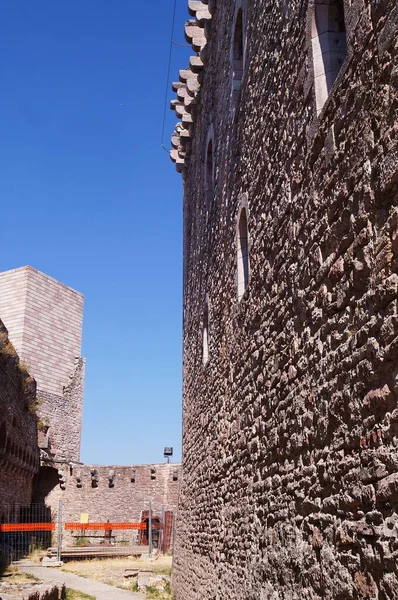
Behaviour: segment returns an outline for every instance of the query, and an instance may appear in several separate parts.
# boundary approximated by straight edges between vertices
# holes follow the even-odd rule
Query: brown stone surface
[[[395,0],[345,0],[348,55],[319,117],[316,110],[311,33],[312,2],[243,1],[246,44],[239,105],[232,111],[231,86],[231,49],[235,2],[207,2],[202,34],[190,27],[201,63],[181,72],[174,107],[181,120],[174,133],[172,157],[184,178],[184,384],[183,476],[176,541],[173,582],[177,600],[397,598],[398,508],[398,366],[398,213],[397,42],[398,13]],[[250,283],[239,303],[237,297],[237,219],[241,205],[248,208]],[[209,207],[205,181],[206,141],[213,127],[214,198]],[[202,356],[202,328],[205,303],[208,307],[209,358],[204,368]],[[191,3],[192,14],[197,16],[199,3]]]
[[[34,584],[30,583],[15,585],[7,585],[6,583],[0,585],[0,600],[59,600],[64,597],[65,591],[65,586],[60,583],[54,583],[48,584],[42,583]]]
[[[41,400],[40,415],[44,428],[42,440],[39,438],[39,445],[42,450],[43,463],[51,462],[52,458],[80,461],[80,453],[82,429],[82,419],[84,387],[85,359],[77,357],[67,383],[65,384],[62,394],[55,394],[42,390],[37,390]]]
[[[34,497],[34,502],[43,502],[51,508],[55,521],[57,518],[59,501],[63,502],[63,522],[80,522],[81,513],[89,514],[89,522],[140,522],[142,512],[149,509],[149,502],[151,501],[154,516],[161,516],[162,508],[176,513],[180,481],[180,464],[157,464],[155,465],[106,466],[82,466],[76,465],[71,468],[67,465],[58,465],[64,480],[63,490],[58,483],[58,475],[55,469],[46,468],[41,470]],[[82,535],[80,531],[64,534],[64,544],[72,544]],[[103,542],[104,534],[99,532],[91,532],[90,542],[95,543]],[[118,531],[113,531],[113,536],[118,535]],[[121,535],[127,536],[124,530]]]
[[[15,350],[9,342],[6,329],[0,320],[0,519],[12,517],[10,513],[10,505],[17,510],[16,505],[30,503],[33,478],[39,467],[39,453],[37,445],[37,417],[35,413],[36,391],[35,382],[20,362]]]

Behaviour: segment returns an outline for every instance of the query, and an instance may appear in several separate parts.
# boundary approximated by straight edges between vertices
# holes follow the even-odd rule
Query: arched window
[[[314,67],[314,77],[316,104],[318,114],[322,109],[326,101],[335,80],[347,55],[347,43],[344,10],[344,0],[315,0],[313,16],[312,17],[312,44]]]
[[[213,152],[213,141],[214,140],[210,139],[207,146],[206,158],[205,169],[205,191],[206,215],[209,211],[214,197],[214,185]]]
[[[241,82],[243,74],[244,43],[243,40],[243,13],[242,8],[239,8],[236,15],[235,21],[233,42],[232,55],[232,100],[233,106],[235,109],[239,101],[241,88]]]
[[[249,260],[248,237],[248,225],[246,208],[242,208],[239,217],[237,233],[237,286],[238,300],[241,299],[249,283]]]
[[[203,365],[206,365],[209,359],[209,318],[208,303],[206,302],[203,315],[203,332],[202,341],[203,347],[202,351],[203,361]]]

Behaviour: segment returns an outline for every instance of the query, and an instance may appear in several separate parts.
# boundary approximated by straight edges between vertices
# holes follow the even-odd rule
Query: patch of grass
[[[26,558],[30,561],[36,564],[40,565],[41,563],[42,558],[47,555],[47,551],[42,547],[41,548],[40,544],[36,546],[32,546],[29,553]]]
[[[170,580],[164,580],[165,582],[165,592],[169,594],[170,596],[171,594],[171,584]]]
[[[159,590],[154,586],[146,586],[146,600],[173,600],[171,593],[171,588],[170,581],[164,579],[164,591]]]
[[[145,595],[146,592],[148,600],[172,600],[172,596],[170,592],[170,581],[164,580],[164,590],[160,591],[153,586],[147,590],[138,588],[137,582],[126,578],[126,568],[130,573],[132,570],[143,571],[151,571],[156,574],[169,575],[171,571],[172,556],[160,556],[154,560],[146,559],[122,558],[89,559],[78,561],[69,561],[63,565],[62,571],[68,572],[114,586],[118,588],[133,592],[141,591]]]
[[[30,574],[19,571],[18,568],[10,566],[6,569],[3,575],[0,576],[0,581],[4,581],[11,584],[18,584],[28,582],[39,582],[40,579]]]
[[[160,592],[156,587],[152,586],[146,586],[146,596],[148,600],[157,599],[155,598],[160,598]]]
[[[86,537],[82,536],[80,537],[78,537],[75,541],[75,546],[82,547],[90,546],[91,544],[91,543]]]
[[[156,565],[155,567],[156,573],[160,574],[165,575],[171,576],[171,565],[164,568],[162,568],[156,569]]]
[[[0,331],[0,351],[4,354],[10,356],[16,356],[16,351],[13,345],[10,341],[6,332],[4,331]]]
[[[37,424],[37,426],[38,430],[44,433],[47,433],[48,430],[50,425],[49,419],[46,417],[38,417]]]
[[[20,360],[18,364],[18,368],[20,372],[24,374],[28,374],[30,370],[30,367],[26,361],[22,360]]]
[[[66,588],[65,600],[96,600],[96,597],[81,592],[70,588]]]
[[[28,408],[28,412],[32,414],[37,414],[38,411],[43,402],[42,398],[36,397],[32,397],[34,398],[29,399],[27,407]]]
[[[77,571],[66,568],[63,566],[62,568],[61,566],[61,571],[68,572],[75,575],[85,578],[89,578],[91,577],[87,574],[84,574],[79,571]]]
[[[66,572],[70,572],[85,577],[108,583],[112,580],[112,584],[117,586],[121,584],[125,583],[125,569],[135,570],[139,571],[146,570],[150,570],[157,574],[169,575],[171,571],[172,557],[166,555],[160,557],[155,560],[129,558],[118,558],[90,559],[75,561],[68,561],[63,565],[62,570]]]

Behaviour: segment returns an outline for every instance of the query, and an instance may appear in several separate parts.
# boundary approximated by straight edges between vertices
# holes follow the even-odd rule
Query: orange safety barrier
[[[20,532],[43,531],[55,531],[55,523],[19,523],[17,524],[0,524],[0,532],[4,533],[9,532]]]
[[[76,530],[80,531],[95,530],[103,530],[107,531],[114,530],[129,530],[133,529],[140,530],[146,530],[146,523],[112,523],[108,522],[96,523],[70,523],[64,523],[64,530]]]
[[[145,522],[139,523],[112,523],[108,522],[100,523],[85,523],[71,522],[64,524],[64,530],[71,530],[85,531],[90,530],[103,530],[107,531],[116,530],[136,530],[145,531],[147,526]],[[56,526],[55,523],[19,523],[17,524],[0,524],[0,532],[4,533],[11,532],[53,531],[55,531]],[[161,525],[157,523],[153,523],[152,529],[162,529]]]

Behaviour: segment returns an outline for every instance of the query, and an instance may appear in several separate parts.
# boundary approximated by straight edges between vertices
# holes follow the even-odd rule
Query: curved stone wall
[[[196,53],[189,68],[181,73],[174,105],[181,120],[173,137],[172,158],[184,175],[184,408],[183,468],[173,581],[177,600],[397,598],[398,572],[395,556],[398,551],[398,211],[397,47],[398,13],[395,1],[344,1],[347,56],[318,115],[316,99],[316,63],[312,38],[314,2],[250,0],[243,1],[245,52],[238,104],[233,107],[231,50],[236,3],[221,0],[204,8],[207,22],[186,25]],[[237,220],[242,197],[247,198],[248,220],[249,282],[239,301],[237,290]],[[210,127],[214,132],[214,200],[206,210],[205,178],[206,142]],[[203,365],[203,305],[208,300],[208,361]]]

